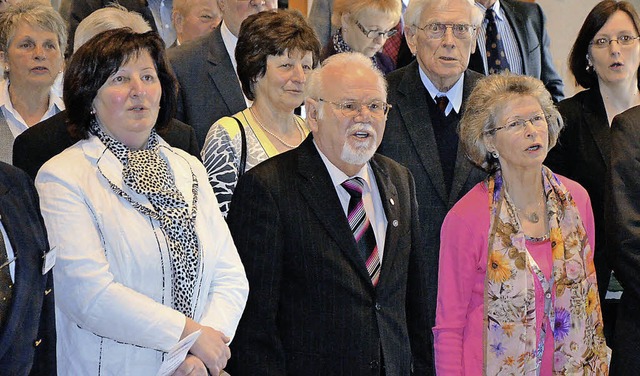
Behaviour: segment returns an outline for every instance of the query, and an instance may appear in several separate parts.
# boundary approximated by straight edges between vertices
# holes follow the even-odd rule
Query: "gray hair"
[[[144,33],[152,30],[150,26],[144,18],[137,12],[131,11],[120,5],[113,3],[108,6],[97,10],[93,12],[79,23],[75,33],[74,44],[74,52],[91,38],[100,33],[108,30],[126,27],[130,28],[134,33]]]
[[[5,11],[0,14],[0,49],[6,54],[13,39],[18,26],[25,23],[33,27],[37,27],[57,35],[61,59],[67,44],[67,30],[65,22],[57,11],[50,6],[36,0],[26,0],[10,6]],[[9,72],[5,72],[6,79]]]
[[[374,66],[371,59],[360,53],[356,52],[346,52],[333,55],[326,59],[321,63],[320,67],[314,70],[307,79],[306,90],[306,96],[315,99],[321,98],[323,96],[325,83],[323,77],[323,73],[328,67],[339,66],[350,68],[357,66],[364,67],[370,69],[380,83],[386,98],[387,88],[387,83],[381,71]]]
[[[473,90],[466,103],[466,109],[459,123],[458,132],[468,158],[476,165],[488,172],[492,172],[499,168],[499,161],[489,153],[486,142],[486,137],[495,137],[489,133],[496,126],[498,111],[515,97],[528,96],[535,98],[540,105],[547,119],[548,127],[549,149],[555,146],[560,131],[564,125],[562,118],[555,106],[550,94],[540,80],[529,76],[522,76],[509,73],[491,75],[480,80]]]
[[[422,14],[426,9],[433,8],[444,5],[450,2],[452,0],[411,0],[405,11],[404,15],[405,25],[410,26],[415,33],[415,28],[425,26],[419,24],[422,18]],[[471,11],[471,25],[479,26],[483,20],[484,16],[480,10],[475,4],[474,0],[461,0],[469,4]]]

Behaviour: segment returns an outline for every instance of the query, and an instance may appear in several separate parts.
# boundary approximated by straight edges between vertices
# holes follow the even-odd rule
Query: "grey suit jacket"
[[[246,103],[235,71],[223,41],[219,26],[209,34],[193,42],[184,44],[168,50],[168,56],[179,83],[178,109],[176,114],[176,118],[192,126],[195,130],[200,149],[204,144],[207,132],[213,123],[224,116],[230,116],[246,108]]]
[[[614,117],[611,128],[611,146],[610,167],[610,177],[605,195],[605,222],[608,238],[608,242],[612,255],[612,265],[618,279],[624,287],[624,292],[619,305],[610,375],[637,375],[640,365],[640,319],[640,249],[640,194],[640,106],[636,106]]]
[[[431,122],[427,101],[431,99],[419,76],[418,63],[415,61],[407,66],[391,73],[387,76],[388,86],[388,100],[393,106],[389,114],[383,140],[378,152],[395,160],[409,169],[413,175],[416,183],[419,209],[419,217],[426,245],[425,252],[427,256],[430,280],[429,285],[429,319],[432,326],[435,321],[435,314],[437,291],[437,277],[440,241],[440,229],[446,215],[453,205],[475,185],[486,177],[486,173],[474,166],[465,156],[462,145],[458,145],[453,181],[450,193],[446,188],[437,145]],[[461,112],[463,112],[466,101],[477,80],[483,77],[481,74],[467,70],[464,76],[463,101]]]
[[[46,230],[40,213],[38,197],[35,188],[27,175],[19,169],[0,162],[0,217],[16,256],[15,265],[15,287],[11,308],[4,325],[0,326],[0,373],[4,375],[56,375],[56,337],[52,272],[42,275],[43,254],[49,250]]]
[[[385,157],[377,155],[370,161],[379,190],[388,224],[379,284],[373,287],[329,174],[310,136],[300,147],[267,160],[249,171],[238,181],[228,218],[228,223],[247,273],[251,288],[247,305],[231,346],[232,356],[227,368],[232,375],[379,375],[383,362],[387,375],[409,375],[413,364],[414,374],[426,375],[429,331],[426,318],[426,297],[425,258],[418,221],[414,182],[408,170]]]
[[[510,0],[500,0],[500,5],[504,10],[506,17],[514,32],[523,62],[524,74],[540,79],[551,94],[556,103],[564,98],[563,89],[564,85],[554,66],[550,50],[550,40],[545,27],[545,16],[539,4]],[[471,56],[468,69],[486,74],[483,61],[478,48]]]

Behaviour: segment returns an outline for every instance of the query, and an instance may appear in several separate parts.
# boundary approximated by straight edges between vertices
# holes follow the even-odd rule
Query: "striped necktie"
[[[364,185],[364,180],[358,176],[345,181],[341,184],[351,197],[349,202],[348,213],[348,221],[355,238],[358,249],[365,260],[365,264],[373,285],[376,286],[379,279],[381,265],[374,233],[365,211],[362,196]]]
[[[488,21],[486,32],[486,50],[488,74],[499,73],[506,70],[510,70],[509,64],[505,54],[504,46],[501,35],[499,34],[496,21],[496,14],[493,9],[489,8],[486,12],[485,16]]]

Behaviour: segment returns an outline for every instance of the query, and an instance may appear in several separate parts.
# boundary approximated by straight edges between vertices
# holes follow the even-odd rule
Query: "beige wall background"
[[[579,30],[589,12],[600,0],[537,0],[536,2],[542,7],[547,18],[547,27],[551,42],[551,50],[555,65],[565,84],[565,94],[568,98],[581,89],[575,87],[575,80],[568,70],[567,60],[571,48]],[[640,10],[640,0],[627,0],[633,4],[637,11]]]

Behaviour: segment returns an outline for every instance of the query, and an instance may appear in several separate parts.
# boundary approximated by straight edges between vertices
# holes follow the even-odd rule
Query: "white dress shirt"
[[[355,177],[359,177],[363,179],[365,183],[362,195],[363,204],[374,233],[378,250],[380,261],[382,264],[386,235],[386,231],[388,222],[384,210],[378,187],[373,172],[368,162],[355,176],[348,176],[334,165],[330,161],[317,146],[314,139],[314,143],[328,171],[346,217],[348,214],[348,207],[351,196],[341,184],[346,180]]]
[[[439,96],[446,96],[448,100],[448,104],[445,110],[445,116],[448,116],[451,110],[455,110],[457,114],[460,114],[460,110],[462,103],[464,76],[464,72],[455,84],[446,92],[440,92],[424,72],[420,66],[419,69],[419,75],[424,86],[427,90],[431,98],[434,99]]]
[[[506,17],[504,10],[500,5],[500,1],[499,0],[491,7],[496,14],[496,22],[498,30],[503,42],[505,53],[511,72],[517,74],[523,74],[523,65],[517,40],[514,32]],[[486,54],[486,29],[489,21],[485,18],[481,26],[478,30],[477,40],[479,51],[482,56],[485,72],[488,72],[488,68]],[[487,9],[476,1],[476,6],[485,14]]]

